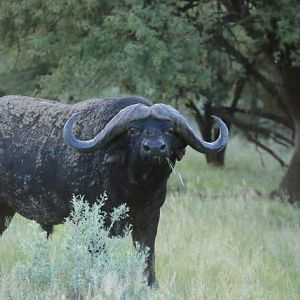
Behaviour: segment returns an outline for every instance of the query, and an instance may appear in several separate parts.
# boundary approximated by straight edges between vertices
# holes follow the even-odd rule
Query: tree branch
[[[294,126],[289,109],[281,98],[280,92],[276,88],[275,84],[269,80],[263,75],[254,68],[254,62],[252,62],[238,50],[225,39],[222,34],[222,28],[219,28],[219,30],[211,30],[211,34],[212,34],[217,45],[223,47],[227,54],[231,55],[234,59],[244,67],[247,73],[253,76],[261,85],[274,99],[279,107],[284,113],[286,115],[291,127]],[[245,3],[244,1],[240,0],[231,1],[227,0],[220,0],[222,4],[227,10],[235,15],[240,18],[245,18],[246,16],[250,17],[249,7],[249,3]],[[186,13],[186,18],[193,24],[200,34],[203,30],[203,27],[197,23],[196,18]],[[257,35],[253,31],[252,34]],[[246,28],[249,30],[249,27]]]
[[[178,7],[178,11],[183,12],[185,12],[195,7],[199,4],[199,1],[195,0],[196,1],[191,0],[189,1],[187,1],[186,4],[179,8]]]
[[[204,119],[200,110],[197,105],[194,101],[188,101],[190,102],[186,103],[186,107],[187,107],[192,110],[193,114],[194,113],[196,121],[200,128],[199,128],[201,132],[203,132],[205,125]]]
[[[279,162],[281,166],[286,168],[287,166],[287,164],[272,150],[266,146],[262,144],[259,140],[255,138],[246,131],[244,131],[245,134],[247,138],[250,142],[252,142],[265,151],[270,154],[273,158]]]
[[[225,120],[227,120],[236,126],[244,131],[251,131],[272,139],[276,142],[286,147],[294,146],[294,142],[283,135],[274,130],[261,127],[254,124],[251,124],[242,122],[233,116],[232,113],[228,113],[228,111],[220,109],[221,108],[213,108],[216,109],[211,111]]]
[[[274,83],[270,81],[263,75],[254,68],[254,63],[249,61],[244,55],[233,46],[221,35],[217,34],[216,36],[216,40],[226,51],[229,54],[233,57],[245,68],[246,72],[254,77],[262,86],[274,99],[280,109],[284,112],[288,119],[291,127],[293,128],[293,124],[291,116],[289,110],[285,104],[282,100],[279,92],[276,88]]]
[[[226,8],[227,12],[222,18],[222,22],[223,24],[234,23],[232,22],[237,23],[242,26],[248,35],[253,38],[257,38],[260,34],[260,32],[255,29],[252,25],[251,21],[251,17],[249,3],[248,1],[240,0],[235,0],[231,1],[225,0],[219,0],[220,3]]]
[[[239,113],[257,116],[264,118],[283,125],[292,130],[293,128],[286,118],[285,116],[280,115],[267,112],[260,109],[249,109],[249,110],[238,108],[234,108],[234,112]]]
[[[245,86],[246,78],[247,77],[241,77],[237,82],[235,88],[232,102],[231,106],[231,110],[232,109],[236,108],[244,87]]]

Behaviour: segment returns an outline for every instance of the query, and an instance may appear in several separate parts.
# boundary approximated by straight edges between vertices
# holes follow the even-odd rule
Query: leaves
[[[16,1],[3,0],[0,4],[0,35],[2,42],[0,48],[4,61],[16,56],[14,68],[7,69],[5,64],[0,64],[0,85],[5,91],[5,79],[1,85],[1,74],[14,74],[29,67],[38,69],[40,65],[47,65],[46,74],[35,73],[35,90],[31,88],[23,91],[28,94],[68,101],[71,96],[76,102],[85,98],[109,94],[113,88],[118,93],[142,94],[160,102],[178,103],[184,105],[186,101],[197,101],[202,94],[214,103],[226,103],[232,98],[233,86],[237,79],[245,72],[244,67],[220,41],[219,36],[224,39],[251,63],[255,61],[272,81],[274,76],[273,71],[263,66],[271,50],[274,63],[279,64],[285,59],[287,54],[293,65],[299,65],[300,5],[297,0],[263,1],[237,1],[238,5],[234,5],[229,1],[164,1],[154,2],[126,1],[98,1],[92,0],[81,2],[71,0],[42,2],[36,0],[24,1]],[[267,44],[267,38],[272,35],[276,40],[271,48]],[[245,97],[245,101],[249,104],[250,92]],[[7,92],[14,93],[9,83]]]

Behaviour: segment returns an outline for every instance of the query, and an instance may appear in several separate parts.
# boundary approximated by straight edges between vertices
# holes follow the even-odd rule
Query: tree
[[[154,87],[159,95],[169,88],[168,95],[174,99],[193,101],[208,90],[219,96],[217,89],[220,84],[224,88],[226,100],[229,90],[220,78],[220,74],[232,82],[238,82],[243,77],[249,78],[250,84],[260,91],[262,97],[258,106],[248,112],[259,117],[267,118],[278,123],[285,128],[290,128],[294,135],[294,142],[290,139],[286,131],[282,133],[272,129],[265,129],[254,124],[246,125],[235,118],[234,113],[247,110],[236,109],[236,105],[231,105],[231,111],[227,112],[227,118],[240,127],[244,127],[244,131],[248,138],[276,157],[274,153],[252,135],[251,130],[270,137],[285,145],[295,145],[295,152],[278,190],[289,197],[290,201],[300,200],[300,186],[297,181],[300,175],[300,102],[298,98],[300,94],[300,87],[297,83],[300,73],[300,29],[299,2],[295,0],[267,1],[242,0],[196,1],[190,1],[158,2],[152,1],[139,6],[133,6],[133,17],[135,25],[131,29],[131,35],[127,42],[144,54],[140,49],[151,49],[152,44],[161,45],[154,55],[147,53],[150,59],[160,54],[158,75],[147,71],[146,76]],[[168,75],[173,75],[170,81],[160,75],[166,70]],[[138,67],[135,63],[131,61],[131,65]],[[162,81],[164,85],[158,85]],[[150,64],[149,69],[153,70]],[[136,26],[140,21],[140,26]],[[227,71],[224,65],[228,67]]]
[[[47,66],[43,74],[35,73],[38,81],[35,94],[43,97],[68,100],[70,94],[75,102],[83,97],[99,95],[101,89],[117,88],[122,92],[142,94],[158,101],[170,103],[193,112],[203,134],[209,139],[214,132],[209,119],[210,112],[219,115],[229,124],[240,128],[249,140],[269,153],[283,165],[283,160],[259,137],[270,138],[285,146],[295,146],[295,153],[289,165],[278,191],[288,195],[291,201],[300,200],[300,185],[296,183],[300,175],[300,112],[297,80],[300,66],[300,17],[298,13],[300,5],[297,0],[264,1],[260,0],[235,0],[135,1],[106,1],[86,0],[85,3],[65,0],[61,1],[41,2],[36,0],[24,1],[1,0],[0,5],[0,36],[3,42],[0,51],[17,62],[11,72],[21,71],[29,67]],[[223,163],[224,153],[218,158],[206,158]],[[198,101],[207,102],[203,112]]]
[[[297,83],[300,73],[300,55],[299,46],[300,42],[299,33],[300,17],[297,12],[300,8],[300,2],[291,0],[285,1],[233,1],[217,1],[217,10],[220,14],[213,26],[212,43],[222,49],[244,69],[247,74],[271,96],[271,101],[275,102],[286,124],[294,130],[295,140],[295,151],[278,191],[288,196],[291,201],[300,200],[300,187],[297,180],[300,174],[300,98],[300,87]],[[241,29],[248,37],[244,40],[239,33]]]

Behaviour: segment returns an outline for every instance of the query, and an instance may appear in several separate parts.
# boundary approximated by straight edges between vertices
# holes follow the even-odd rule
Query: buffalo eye
[[[165,133],[171,136],[172,134],[173,136],[174,130],[173,128],[172,128],[167,128],[165,131]]]
[[[132,128],[128,128],[130,129],[128,130],[130,135],[135,136],[133,135],[137,135],[141,132],[140,131],[139,129],[135,127],[130,127]]]

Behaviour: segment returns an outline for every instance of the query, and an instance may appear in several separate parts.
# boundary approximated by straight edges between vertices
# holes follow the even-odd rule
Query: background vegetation
[[[192,150],[188,151],[186,158],[178,164],[177,171],[182,177],[184,187],[176,174],[171,175],[168,197],[163,209],[157,237],[157,274],[161,289],[150,291],[137,281],[126,289],[117,279],[122,276],[123,270],[135,255],[128,256],[133,250],[130,237],[121,242],[108,258],[114,258],[110,265],[111,271],[117,274],[113,279],[107,271],[106,280],[100,282],[105,286],[95,293],[102,299],[119,299],[118,291],[124,292],[128,299],[200,299],[298,299],[300,292],[300,229],[299,225],[300,211],[289,204],[276,200],[270,201],[268,194],[279,182],[282,174],[278,170],[278,164],[265,155],[261,155],[252,147],[244,147],[244,141],[233,137],[228,149],[228,162],[222,170],[207,165],[205,159]],[[41,276],[49,276],[49,270],[43,263],[46,258],[33,255],[42,254],[36,244],[48,245],[38,226],[18,216],[1,238],[0,257],[0,298],[5,298],[3,293],[7,288],[12,293],[20,295],[19,299],[31,299],[33,291],[29,288],[33,283],[29,281],[21,296],[20,285],[8,280],[6,276],[11,276],[12,269],[18,260],[27,265],[28,258],[35,257],[34,266]],[[73,252],[78,246],[77,235],[73,230],[70,238],[68,227],[62,225],[56,227],[53,235],[48,244],[50,254],[60,257],[52,265],[68,271],[59,279],[62,287],[78,287],[76,267],[72,272]],[[36,295],[36,299],[52,299],[68,295],[67,290],[59,289],[50,280],[44,283],[44,291]],[[83,260],[74,257],[82,274],[90,274],[91,269],[87,259]],[[60,254],[56,251],[66,244],[66,238],[74,248]],[[23,243],[27,246],[31,244],[30,251],[21,252]],[[87,287],[83,284],[79,290],[84,291]],[[257,188],[261,190],[261,195],[257,195]],[[92,220],[90,226],[95,226]],[[99,271],[99,276],[105,273]]]
[[[264,1],[256,0],[229,0],[139,1],[133,0],[123,1],[87,0],[79,2],[70,0],[40,1],[19,1],[3,0],[0,4],[0,32],[1,46],[0,88],[3,94],[22,94],[72,102],[95,96],[118,94],[140,94],[156,101],[170,103],[193,114],[201,132],[208,141],[216,136],[209,115],[216,114],[223,118],[229,127],[233,126],[243,133],[248,140],[267,152],[283,166],[287,167],[285,174],[278,186],[276,194],[287,195],[291,202],[296,202],[300,196],[300,186],[295,178],[300,176],[300,93],[298,81],[300,74],[300,31],[299,0]],[[295,151],[291,161],[287,162],[266,143],[267,138]],[[223,165],[225,152],[213,157],[207,157],[208,164]]]
[[[1,0],[0,7],[0,95],[17,94],[46,98],[71,103],[94,97],[139,94],[158,102],[170,103],[192,118],[206,140],[213,140],[217,133],[211,122],[210,114],[221,116],[231,130],[231,142],[227,150],[218,155],[202,158],[191,150],[178,168],[178,174],[171,178],[167,203],[164,207],[157,245],[158,274],[162,288],[149,296],[175,299],[201,298],[234,299],[299,299],[299,211],[296,207],[300,199],[300,50],[300,3],[296,0],[280,0],[276,1],[246,0],[125,1],[87,0],[83,1],[63,0],[44,1]],[[19,247],[20,242],[31,239],[32,233],[22,218],[17,217],[2,238],[0,249],[1,285],[0,299],[4,292],[5,283],[17,260],[26,261]],[[64,229],[60,226],[50,243],[59,244],[64,237]],[[64,280],[72,285],[74,278],[69,277]],[[144,295],[148,295],[141,285]]]

